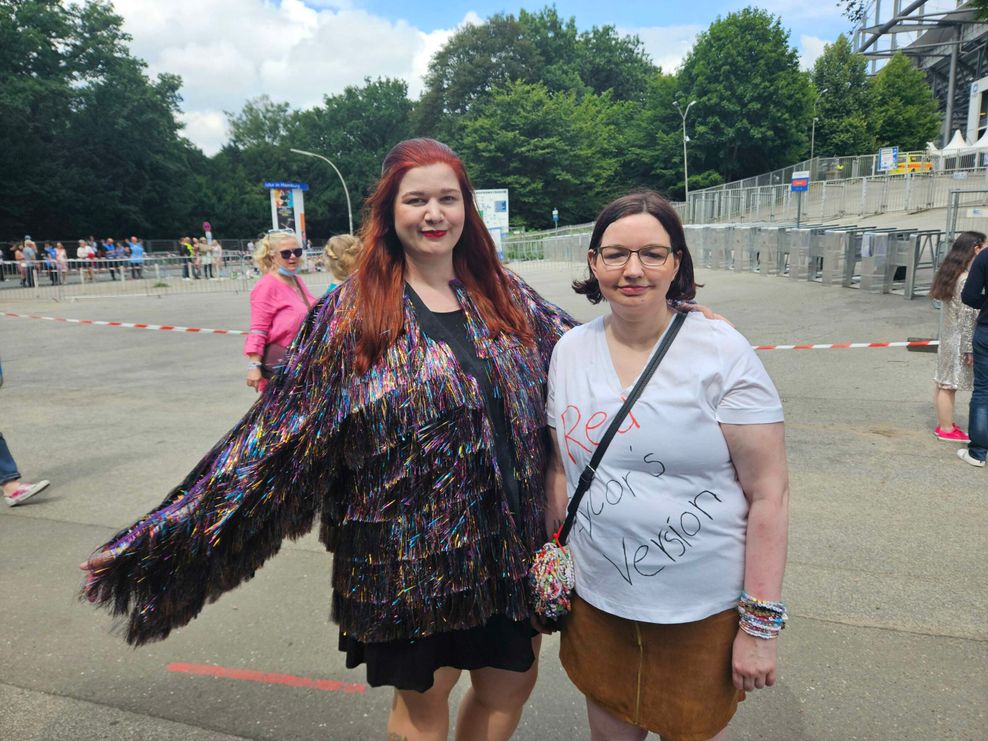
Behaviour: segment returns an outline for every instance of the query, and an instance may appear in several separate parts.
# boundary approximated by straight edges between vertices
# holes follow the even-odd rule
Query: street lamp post
[[[811,146],[810,157],[811,169],[814,156],[815,144],[815,126],[818,119],[816,113],[817,101],[823,94],[827,92],[827,88],[822,88],[817,94],[814,99],[813,115],[811,129]]]
[[[292,147],[291,152],[320,159],[330,165],[339,177],[345,194],[347,204],[349,224],[349,233],[353,235],[353,227],[352,210],[350,198],[347,187],[342,175],[337,167],[326,157],[318,154],[293,148]]]
[[[690,109],[697,101],[693,100],[686,106],[685,110],[681,109],[678,101],[673,101],[673,104],[682,117],[683,135],[684,169],[685,199],[688,214],[689,209],[689,197],[688,174],[687,147],[688,137],[686,131],[686,119]]]

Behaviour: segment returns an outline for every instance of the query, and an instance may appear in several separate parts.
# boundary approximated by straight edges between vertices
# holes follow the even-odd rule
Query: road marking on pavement
[[[166,666],[167,671],[243,681],[249,681],[266,684],[275,684],[333,692],[342,692],[346,694],[364,693],[367,688],[364,684],[327,679],[316,679],[286,674],[232,668],[215,665],[209,665],[186,663],[171,663]]]
[[[73,319],[22,314],[7,312],[0,312],[0,316],[41,320],[77,324],[181,332],[189,333],[241,335],[250,334],[245,330],[198,328],[164,325],[93,320]],[[939,340],[913,340],[915,341],[809,344],[752,345],[753,349],[757,351],[780,350],[859,349],[868,348],[900,348],[933,347],[939,346]]]

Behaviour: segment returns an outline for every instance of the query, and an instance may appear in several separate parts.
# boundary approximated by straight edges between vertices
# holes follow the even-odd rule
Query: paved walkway
[[[345,691],[364,676],[344,669],[328,619],[330,559],[312,535],[286,546],[251,582],[223,598],[164,643],[132,650],[112,631],[110,618],[75,599],[81,576],[76,567],[92,548],[156,504],[249,405],[254,395],[243,384],[242,338],[31,321],[0,316],[0,343],[7,385],[0,393],[0,425],[26,477],[52,479],[50,490],[24,506],[0,512],[0,738],[39,741],[106,739],[335,739],[350,741],[381,738],[391,695],[387,690]],[[986,540],[988,473],[957,461],[953,446],[932,439],[932,355],[898,349],[767,351],[761,356],[784,397],[792,481],[791,547],[785,590],[793,618],[782,639],[781,681],[774,689],[751,694],[732,725],[734,739],[985,739],[988,735]],[[701,299],[732,319],[753,344],[858,342],[935,336],[937,316],[928,303],[754,275],[700,271]],[[0,301],[0,310],[122,322],[241,329],[248,323],[245,295],[205,294],[185,297],[96,299],[64,304]],[[559,668],[555,638],[543,645],[541,677],[516,738],[543,741],[587,738],[583,703]],[[541,265],[524,271],[538,289],[585,320],[600,312],[569,291],[570,265]],[[961,395],[960,422],[965,423],[967,395]]]

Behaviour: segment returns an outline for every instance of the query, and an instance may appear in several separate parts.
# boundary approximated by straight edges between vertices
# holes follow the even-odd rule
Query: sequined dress
[[[964,353],[972,353],[972,335],[978,315],[977,310],[962,303],[960,296],[968,275],[965,271],[957,280],[953,298],[942,303],[941,311],[939,341],[934,381],[943,388],[965,390],[972,389],[973,369],[964,363]]]
[[[322,540],[334,554],[332,613],[343,635],[365,644],[409,640],[485,626],[494,619],[517,623],[529,618],[525,578],[531,554],[544,540],[544,391],[548,364],[555,341],[576,322],[512,275],[512,294],[528,316],[536,342],[527,344],[513,337],[491,337],[463,284],[452,282],[477,357],[484,360],[506,420],[518,494],[517,512],[513,512],[480,384],[462,369],[450,347],[424,333],[410,298],[404,300],[404,332],[367,374],[353,373],[354,337],[355,287],[348,281],[318,302],[292,346],[285,369],[243,419],[212,450],[158,508],[105,544],[119,556],[90,583],[88,595],[128,618],[128,640],[135,645],[162,638],[197,615],[204,605],[246,580],[289,538],[305,535],[319,516]]]

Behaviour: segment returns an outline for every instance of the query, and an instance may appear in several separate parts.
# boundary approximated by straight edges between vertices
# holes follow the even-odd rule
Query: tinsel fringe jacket
[[[365,643],[410,638],[481,625],[497,613],[518,621],[529,616],[524,579],[531,555],[544,541],[545,378],[553,345],[576,322],[512,274],[512,292],[528,316],[537,341],[527,346],[513,337],[491,338],[463,284],[453,283],[479,358],[490,360],[491,375],[509,423],[521,503],[517,519],[511,517],[495,458],[492,431],[477,382],[461,370],[450,348],[425,336],[406,295],[403,333],[367,374],[353,373],[355,333],[348,331],[357,308],[352,284],[346,283],[316,304],[289,352],[288,364],[250,411],[200,462],[160,506],[104,546],[119,555],[92,577],[85,596],[128,618],[127,640],[135,645],[163,638],[195,617],[204,605],[247,579],[289,538],[305,535],[319,514],[322,541],[333,553],[333,616],[344,632]]]

